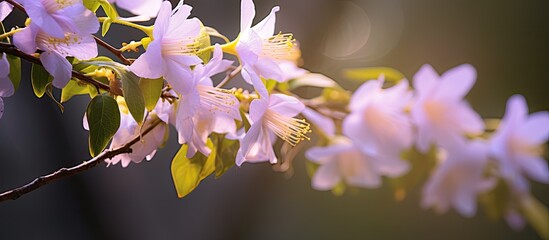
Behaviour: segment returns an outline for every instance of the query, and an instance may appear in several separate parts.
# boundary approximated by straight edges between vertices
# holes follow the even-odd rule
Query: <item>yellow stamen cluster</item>
[[[45,1],[45,9],[50,13],[60,10],[75,3],[75,0],[56,0],[54,1]]]
[[[164,39],[162,42],[162,53],[170,55],[196,55],[200,48],[200,44],[198,40],[195,38],[188,37],[190,38],[178,39]]]
[[[269,57],[279,60],[292,60],[292,57],[295,58],[295,51],[294,47],[295,43],[295,39],[293,38],[293,34],[287,34],[280,33],[267,39],[264,39],[263,43],[262,54]]]
[[[269,129],[270,129],[279,137],[291,145],[296,146],[300,142],[304,140],[311,140],[306,134],[311,132],[310,124],[303,119],[299,119],[282,115],[271,110],[267,110],[264,117],[265,123]]]
[[[64,49],[72,45],[81,43],[81,37],[73,33],[68,32],[66,33],[65,34],[64,38],[56,38],[48,35],[42,32],[40,32],[37,36],[37,42],[44,42],[50,50],[54,51],[62,55],[69,55],[69,53]]]
[[[234,96],[234,90],[230,90],[199,85],[197,88],[200,94],[202,103],[203,103],[209,106],[209,111],[212,112],[216,111],[223,112],[227,114],[231,114],[231,112],[237,110],[233,106],[237,105],[237,100]]]

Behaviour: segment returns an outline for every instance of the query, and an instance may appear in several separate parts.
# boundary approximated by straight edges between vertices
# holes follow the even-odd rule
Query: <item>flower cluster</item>
[[[14,29],[1,35],[0,40],[7,40],[0,47],[0,118],[4,109],[3,98],[13,95],[19,80],[14,78],[18,62],[11,61],[6,53],[28,60],[47,72],[42,85],[32,86],[40,98],[49,86],[61,89],[61,103],[69,100],[72,96],[89,94],[92,99],[84,117],[84,128],[90,131],[90,155],[95,156],[106,149],[112,153],[122,149],[121,153],[104,160],[108,166],[120,163],[124,167],[150,159],[168,140],[170,127],[175,128],[181,149],[172,161],[172,173],[179,197],[185,196],[203,179],[213,173],[218,177],[232,166],[260,162],[289,165],[304,140],[310,140],[313,129],[320,140],[318,144],[304,152],[313,168],[312,187],[318,190],[335,190],[347,187],[377,188],[381,186],[383,177],[390,178],[399,191],[406,191],[399,183],[423,167],[428,179],[423,188],[422,205],[443,213],[454,207],[462,216],[472,217],[476,212],[478,200],[504,188],[505,199],[502,210],[513,227],[520,227],[523,204],[531,199],[529,180],[549,184],[549,169],[543,155],[543,146],[549,138],[549,112],[529,114],[526,102],[520,94],[509,98],[505,115],[497,128],[491,129],[464,99],[476,81],[476,70],[469,64],[460,65],[440,75],[429,65],[425,65],[413,76],[413,80],[385,80],[382,73],[378,79],[365,81],[352,95],[331,79],[300,67],[301,53],[298,43],[292,34],[275,31],[276,15],[280,8],[276,5],[266,17],[253,26],[255,7],[252,0],[241,0],[240,34],[232,41],[191,15],[192,7],[180,1],[174,8],[170,1],[86,0],[21,0],[16,7],[25,11],[28,17],[24,27]],[[146,34],[118,49],[96,37],[101,22],[103,36],[113,23],[135,28]],[[322,87],[322,96],[308,99],[300,96],[293,91],[299,87]],[[225,84],[239,75],[246,81],[242,88],[224,88]],[[0,20],[4,19],[14,7],[6,2],[0,2]],[[104,56],[98,56],[98,44],[113,53],[121,63]],[[139,16],[122,19],[111,3]],[[138,51],[141,46],[146,51],[133,60],[124,56],[125,51]],[[153,26],[142,26],[130,20],[156,18]],[[108,17],[97,17],[95,12],[101,5]],[[224,58],[224,54],[233,55],[235,61]],[[212,43],[212,36],[225,41]],[[221,82],[215,78],[225,75]],[[34,79],[44,74],[33,74]]]

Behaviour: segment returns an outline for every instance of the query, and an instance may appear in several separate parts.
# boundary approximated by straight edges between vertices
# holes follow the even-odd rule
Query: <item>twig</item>
[[[120,50],[112,46],[98,37],[94,36],[94,38],[98,45],[102,46],[104,48],[112,53],[121,60],[124,64],[129,65],[133,62],[132,61],[126,58]]]
[[[19,57],[28,61],[34,64],[42,65],[40,59],[34,56],[25,53],[17,49],[14,45],[5,43],[0,43],[0,52],[3,52],[7,54]],[[93,79],[81,73],[76,71],[72,71],[72,76],[84,82],[92,85],[96,87],[97,88],[102,89],[107,91],[111,91],[108,85],[99,81]]]
[[[39,177],[25,185],[5,192],[0,194],[0,202],[8,200],[15,200],[23,195],[59,179],[75,175],[90,169],[102,163],[106,160],[121,154],[132,152],[131,146],[141,140],[139,135],[118,149],[105,151],[90,160],[76,166],[69,168],[62,168],[50,174]],[[163,121],[156,119],[153,122],[141,135],[145,135],[154,129],[159,124]]]
[[[217,87],[219,88],[224,86],[227,83],[233,78],[240,73],[243,67],[243,65],[240,65],[232,71],[228,73],[224,79],[215,87]]]

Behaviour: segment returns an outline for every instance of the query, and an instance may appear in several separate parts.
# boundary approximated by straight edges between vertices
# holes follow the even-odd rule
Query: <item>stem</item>
[[[18,29],[14,29],[9,32],[5,33],[0,35],[0,40],[1,40],[10,36],[11,36],[16,33],[22,31],[20,30],[24,30],[21,28],[16,28]]]
[[[130,27],[143,31],[147,36],[152,37],[153,27],[154,26],[144,26],[130,22],[118,19],[113,19],[112,22],[113,23]],[[108,19],[110,19],[106,17],[99,17],[98,20],[102,23]]]
[[[94,37],[94,38],[97,44],[101,46],[112,53],[121,60],[124,64],[129,65],[133,62],[124,56],[122,51],[118,49],[107,43],[101,39],[95,36]]]
[[[8,200],[15,200],[23,195],[59,179],[66,177],[72,176],[90,169],[102,163],[106,160],[121,154],[132,152],[131,146],[140,141],[140,136],[137,136],[129,142],[117,149],[113,150],[107,150],[90,160],[76,166],[69,168],[62,168],[50,174],[39,177],[27,184],[0,194],[0,202]],[[163,121],[157,118],[153,121],[152,125],[145,130],[142,135],[145,135],[154,129],[159,124]]]
[[[25,53],[16,48],[14,45],[5,43],[0,43],[0,52],[3,52],[7,54],[19,57],[28,61],[34,64],[42,65],[40,59],[34,56]],[[79,72],[73,70],[71,75],[75,78],[92,85],[99,89],[110,91],[110,86],[99,81],[97,81]]]
[[[241,64],[235,69],[226,75],[226,77],[215,87],[219,88],[223,87],[226,84],[233,78],[240,73],[243,67],[243,65]]]

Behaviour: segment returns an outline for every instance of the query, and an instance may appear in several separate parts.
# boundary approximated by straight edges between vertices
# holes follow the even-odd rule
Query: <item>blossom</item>
[[[192,73],[192,81],[193,85],[185,92],[181,94],[177,109],[175,124],[179,134],[179,143],[188,143],[187,157],[192,157],[198,150],[205,155],[209,155],[211,150],[206,146],[207,138],[212,132],[221,133],[228,133],[236,131],[236,125],[234,120],[241,120],[239,109],[239,101],[230,91],[223,89],[214,87],[211,77],[212,76],[226,70],[232,63],[233,61],[223,60],[223,55],[220,45],[215,45],[212,59],[205,65],[200,64],[196,65]]]
[[[313,162],[320,165],[312,178],[312,188],[319,190],[329,190],[335,187],[338,183],[343,182],[349,185],[367,188],[376,188],[381,186],[381,176],[398,177],[408,171],[409,166],[406,162],[398,160],[390,160],[373,156],[362,152],[359,147],[348,139],[340,137],[336,139],[334,144],[324,147],[314,147],[310,149],[305,153],[307,158]]]
[[[109,0],[110,3],[114,3],[121,8],[126,10],[133,14],[146,16],[151,18],[156,17],[160,9],[163,0]]]
[[[140,56],[129,68],[132,72],[141,77],[153,79],[163,77],[167,80],[177,93],[185,93],[190,91],[193,85],[190,66],[200,64],[201,60],[196,54],[198,47],[198,38],[201,27],[201,23],[197,18],[187,19],[190,14],[192,7],[188,5],[182,5],[172,14],[172,4],[168,1],[164,1],[160,9],[158,16],[154,25],[153,36],[153,41],[147,46],[147,51]]]
[[[476,198],[479,193],[485,192],[493,188],[496,182],[495,179],[489,179],[484,176],[485,169],[488,162],[488,145],[484,142],[478,141],[474,141],[469,143],[461,143],[453,145],[446,149],[446,157],[437,168],[434,173],[425,185],[423,192],[422,206],[426,208],[433,207],[440,213],[445,213],[452,205],[462,216],[471,217],[476,213]]]
[[[4,109],[3,97],[9,97],[13,95],[14,91],[14,87],[9,77],[10,70],[10,66],[6,56],[4,53],[0,53],[0,118],[2,117],[4,110]]]
[[[412,95],[408,88],[408,83],[405,79],[393,87],[386,89],[382,89],[384,81],[382,76],[379,80],[373,80],[365,83],[353,94],[349,106],[351,113],[344,119],[343,126],[343,133],[352,140],[364,152],[371,155],[382,154],[392,154],[399,157],[401,152],[411,146],[413,140],[412,127],[410,120],[405,112],[405,108],[408,105]]]
[[[310,108],[306,107],[302,112],[303,116],[310,122],[327,137],[331,137],[335,136],[336,131],[336,127],[334,122],[331,118],[327,117],[316,111]]]
[[[13,6],[10,4],[6,2],[0,2],[0,21],[3,21],[12,11],[13,10]]]
[[[243,72],[247,73],[242,75],[246,81],[253,84],[258,89],[257,83],[250,78],[254,75],[278,81],[284,81],[284,75],[278,63],[279,61],[296,59],[296,48],[294,48],[294,40],[292,34],[283,34],[281,33],[274,35],[276,19],[276,13],[281,9],[277,6],[273,7],[269,15],[259,23],[252,27],[252,22],[255,15],[255,7],[252,0],[241,0],[241,18],[240,33],[237,39],[235,50],[242,62],[243,66]],[[248,73],[253,71],[253,74]]]
[[[549,139],[549,112],[546,111],[534,113],[528,116],[528,108],[525,99],[520,95],[514,95],[508,100],[506,112],[500,126],[491,139],[491,154],[495,157],[499,164],[501,176],[506,180],[513,189],[522,194],[528,191],[529,185],[526,177],[544,183],[549,183],[549,173],[547,161],[542,158],[542,145]]]
[[[62,39],[66,37],[66,33],[68,32],[74,35],[78,35],[91,34],[97,32],[99,25],[97,18],[94,13],[84,7],[81,0],[65,0],[61,1],[55,0],[22,0],[20,1],[25,8],[26,12],[31,20],[31,22],[48,35],[58,39]]]
[[[414,86],[416,90],[415,102],[412,106],[411,113],[414,122],[417,127],[417,146],[419,150],[424,152],[428,150],[431,144],[435,143],[441,146],[449,146],[458,142],[463,141],[464,134],[479,134],[483,132],[484,128],[484,124],[481,118],[463,99],[475,82],[476,78],[476,71],[471,65],[465,64],[454,68],[439,76],[433,68],[429,65],[425,65],[414,75]]]
[[[273,150],[273,146],[276,136],[294,146],[304,139],[309,139],[306,135],[310,130],[310,126],[305,120],[293,118],[304,110],[305,106],[297,99],[293,97],[281,94],[274,94],[270,95],[261,95],[261,98],[253,100],[250,105],[249,113],[251,122],[251,126],[242,140],[236,159],[236,165],[241,166],[243,162],[259,162],[268,161],[273,164],[277,162],[277,158]]]

